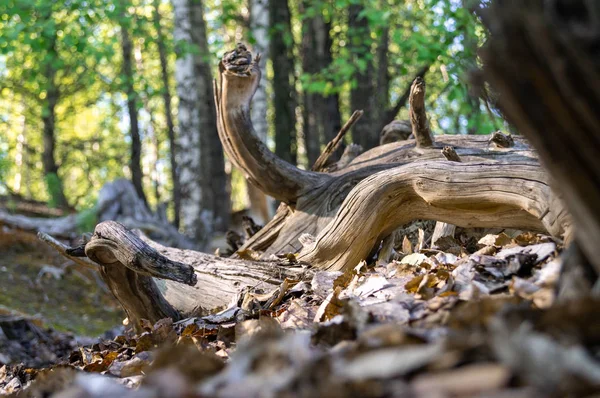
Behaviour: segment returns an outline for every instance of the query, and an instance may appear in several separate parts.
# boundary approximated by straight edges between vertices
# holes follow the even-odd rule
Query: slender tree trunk
[[[342,126],[341,116],[339,108],[339,96],[336,92],[336,94],[329,95],[324,98],[324,106],[325,112],[323,120],[324,126],[324,140],[321,142],[326,145],[329,142],[337,135]],[[331,30],[331,22],[325,23],[323,28],[325,41],[324,48],[324,65],[327,66],[333,62],[333,56],[332,51],[333,41],[330,34]],[[336,152],[338,159],[342,155],[345,145],[340,145]]]
[[[58,174],[59,167],[55,158],[55,147],[56,143],[55,130],[56,106],[60,97],[60,92],[56,82],[56,77],[57,71],[53,63],[58,57],[56,49],[56,36],[53,34],[49,47],[49,59],[46,64],[45,73],[47,82],[46,95],[42,105],[43,140],[44,148],[42,155],[42,160],[47,187],[51,197],[52,205],[62,208],[68,208],[69,204],[64,193],[62,181]]]
[[[341,118],[339,112],[339,100],[337,95],[330,95],[326,97],[321,93],[313,93],[304,91],[303,98],[303,121],[305,145],[309,164],[313,165],[321,153],[321,145],[325,145],[334,138],[341,126]],[[322,14],[316,12],[316,15],[304,19],[303,24],[302,57],[303,72],[309,74],[316,74],[323,71],[332,61],[331,47],[332,41],[329,34],[330,30],[330,24],[325,22]],[[304,0],[302,4],[304,13],[311,5],[310,1]],[[343,150],[342,146],[338,150],[338,157]]]
[[[275,119],[275,153],[281,158],[293,164],[297,164],[296,153],[297,145],[296,140],[295,117],[296,98],[293,47],[293,37],[291,31],[291,14],[287,0],[269,1],[269,12],[270,30],[272,35],[270,43],[270,51],[274,68],[273,86]]]
[[[321,137],[324,137],[323,124],[323,111],[325,113],[323,97],[318,93],[304,91],[303,92],[303,125],[305,145],[309,165],[313,165],[319,156],[320,152]],[[323,67],[324,56],[323,52],[325,44],[324,31],[324,22],[321,15],[315,15],[304,19],[302,27],[302,69],[305,74],[314,75],[321,71]],[[307,9],[311,6],[310,1],[304,0],[301,5],[303,9],[301,13],[305,14]]]
[[[386,111],[389,107],[389,91],[390,81],[388,68],[389,58],[388,60],[389,46],[389,27],[385,26],[381,30],[380,40],[377,47],[376,56],[377,61],[376,94],[376,101],[377,103],[374,109],[376,111],[375,118],[376,121],[381,121],[385,116]],[[375,133],[380,133],[376,129]]]
[[[210,224],[210,229],[225,232],[229,224],[231,207],[230,202],[230,196],[227,189],[227,177],[224,166],[224,158],[222,146],[218,136],[214,103],[214,96],[212,83],[213,79],[209,62],[210,54],[208,47],[206,24],[204,20],[203,9],[203,2],[199,0],[190,0],[190,15],[192,27],[191,33],[192,41],[199,51],[194,56],[194,68],[196,77],[199,100],[197,109],[200,125],[200,140],[203,190],[202,194],[203,211]]]
[[[134,89],[133,83],[132,44],[127,25],[123,22],[123,16],[120,25],[123,62],[122,70],[124,82],[124,87],[127,98],[127,106],[130,122],[131,149],[130,154],[130,161],[129,165],[131,173],[132,182],[139,197],[147,204],[147,200],[143,188],[143,174],[141,166],[141,142],[138,119],[137,102],[138,96]]]
[[[356,70],[354,77],[355,83],[351,91],[351,108],[354,110],[364,110],[364,115],[355,125],[352,132],[352,137],[354,142],[361,145],[365,151],[378,145],[379,141],[378,137],[379,133],[373,125],[374,111],[374,93],[373,80],[374,68],[370,49],[371,45],[370,30],[366,17],[360,13],[365,9],[362,5],[354,4],[349,7],[348,35],[350,51],[357,59],[354,63]]]
[[[177,55],[175,75],[179,100],[178,118],[179,138],[178,166],[180,171],[179,175],[181,190],[181,219],[183,228],[186,234],[192,237],[200,244],[205,243],[211,225],[202,215],[202,182],[200,132],[199,98],[198,83],[195,72],[193,55],[187,51],[183,45],[192,46],[190,10],[189,0],[173,0],[174,18],[174,37]]]
[[[154,25],[157,37],[156,41],[158,49],[161,68],[161,75],[163,87],[162,93],[166,120],[168,137],[170,149],[170,156],[171,176],[173,187],[172,192],[172,197],[174,205],[174,219],[173,223],[175,227],[179,227],[180,221],[181,196],[177,165],[177,147],[172,110],[171,101],[172,97],[169,82],[169,75],[165,44],[161,25],[160,0],[154,0]]]

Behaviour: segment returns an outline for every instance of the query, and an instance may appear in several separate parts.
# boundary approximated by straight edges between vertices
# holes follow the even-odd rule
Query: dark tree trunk
[[[56,75],[57,71],[52,62],[58,57],[56,49],[56,36],[53,36],[49,46],[49,53],[50,57],[45,69],[47,82],[46,93],[46,97],[43,103],[42,113],[44,149],[42,155],[42,160],[46,182],[48,186],[48,190],[51,196],[52,204],[60,208],[68,208],[69,206],[63,188],[62,181],[58,175],[59,167],[55,158],[55,147],[56,143],[55,130],[56,106],[60,97],[60,92],[56,82]]]
[[[177,152],[177,148],[173,117],[172,113],[171,100],[172,99],[169,82],[169,75],[166,51],[161,24],[161,16],[159,8],[160,4],[160,0],[154,0],[154,24],[157,36],[157,44],[161,68],[161,75],[163,86],[163,93],[162,91],[164,105],[170,151],[170,156],[171,176],[173,184],[173,192],[172,196],[174,205],[174,219],[173,223],[175,227],[179,227],[180,223],[180,215],[181,199],[180,184],[178,174],[176,156]]]
[[[269,20],[271,36],[270,45],[270,53],[274,67],[273,86],[275,118],[275,153],[286,161],[296,165],[297,147],[295,121],[296,98],[293,49],[293,38],[291,30],[291,14],[287,0],[274,0],[269,2]]]
[[[600,273],[600,257],[597,252],[600,238],[600,137],[598,130],[600,123],[600,70],[598,17],[600,9],[598,2],[581,0],[563,1],[554,0],[521,2],[514,0],[497,1],[480,15],[492,34],[481,53],[484,64],[484,77],[499,94],[499,105],[505,115],[520,133],[524,134],[538,150],[541,159],[550,172],[555,182],[553,187],[559,191],[574,220],[577,243],[597,272]]]
[[[127,98],[127,106],[130,122],[131,149],[130,150],[130,161],[129,165],[131,174],[132,182],[139,197],[147,204],[147,200],[143,188],[143,174],[141,166],[141,142],[138,119],[137,102],[138,96],[134,89],[133,82],[132,47],[132,43],[127,26],[122,19],[120,24],[121,32],[123,64],[122,76],[124,83],[124,88]]]
[[[313,165],[321,153],[321,146],[326,144],[335,137],[341,126],[338,99],[337,95],[331,95],[326,97],[320,93],[313,93],[304,91],[303,117],[304,137],[309,165]],[[330,24],[326,23],[322,15],[318,14],[303,21],[302,61],[303,72],[309,74],[316,74],[323,71],[332,61],[331,49]],[[302,5],[305,10],[310,6],[310,2],[305,0]],[[338,148],[338,159],[343,149],[343,148]]]
[[[362,5],[354,4],[349,7],[348,37],[350,52],[354,58],[354,65],[356,69],[354,76],[354,83],[351,93],[351,109],[356,110],[363,110],[366,114],[357,122],[352,131],[352,136],[353,142],[362,146],[365,151],[379,145],[379,132],[373,125],[374,111],[374,92],[373,81],[374,67],[372,59],[371,48],[370,30],[367,19],[360,13],[365,9]]]
[[[213,229],[224,232],[228,227],[230,216],[230,199],[226,185],[227,177],[225,171],[223,150],[218,136],[212,83],[213,79],[209,62],[210,56],[208,45],[206,29],[203,12],[203,2],[199,0],[190,0],[192,42],[196,45],[199,51],[194,56],[194,66],[197,79],[197,85],[199,97],[200,133],[201,159],[202,164],[203,206],[206,211],[210,212]]]

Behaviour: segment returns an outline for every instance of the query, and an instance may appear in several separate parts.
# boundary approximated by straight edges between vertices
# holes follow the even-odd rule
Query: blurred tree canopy
[[[200,2],[204,10],[209,53],[201,53],[197,46],[173,39],[174,19],[172,2],[162,0],[6,0],[0,3],[0,195],[10,193],[80,210],[92,207],[102,184],[120,177],[131,178],[130,155],[131,138],[128,99],[134,98],[141,140],[141,166],[143,186],[151,207],[172,197],[173,179],[167,116],[163,96],[166,90],[176,94],[175,60],[191,53],[209,63],[215,76],[218,56],[238,42],[256,43],[255,33],[250,27],[250,3],[263,0],[205,0]],[[476,48],[487,39],[484,28],[461,0],[288,0],[270,0],[284,2],[289,8],[289,20],[270,21],[268,37],[280,39],[291,67],[289,74],[294,105],[297,142],[292,144],[293,156],[301,167],[308,167],[307,148],[323,148],[331,133],[313,138],[303,129],[307,119],[301,117],[303,111],[313,112],[302,99],[314,94],[322,99],[335,98],[334,107],[342,121],[352,113],[352,97],[368,91],[366,129],[377,136],[387,117],[406,119],[407,107],[399,101],[414,77],[422,69],[426,70],[427,91],[432,130],[437,133],[456,134],[487,134],[503,124],[492,104],[483,102],[469,85],[468,72],[477,65]],[[269,129],[267,143],[274,151],[276,139],[274,88],[272,82],[266,88],[269,100],[267,118]],[[238,209],[247,205],[241,178],[235,174],[230,179],[233,208]],[[133,54],[131,77],[123,69],[122,30],[128,32]],[[321,34],[325,29],[326,56],[316,65],[315,45],[308,43],[309,36]],[[271,54],[267,59],[265,79],[271,82],[278,66]],[[165,85],[159,51],[162,46],[168,74]],[[325,28],[308,30],[307,24],[316,22]],[[172,112],[177,113],[178,101],[174,95]],[[134,96],[128,96],[129,85],[133,88]],[[231,168],[227,163],[225,169],[231,175]]]

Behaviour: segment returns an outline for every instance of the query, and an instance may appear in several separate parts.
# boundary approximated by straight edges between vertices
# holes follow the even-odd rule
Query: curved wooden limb
[[[238,44],[236,49],[225,54],[220,63],[220,85],[215,84],[215,100],[217,112],[217,122],[219,135],[225,151],[230,160],[242,171],[250,182],[261,189],[264,193],[292,205],[302,193],[321,183],[330,177],[324,174],[301,170],[276,156],[259,140],[254,131],[250,115],[250,103],[258,85],[261,75],[258,65],[259,56],[253,60],[251,54],[244,45]]]
[[[375,245],[399,226],[417,219],[433,219],[464,227],[503,227],[547,232],[554,236],[563,236],[570,228],[570,219],[548,186],[547,177],[539,165],[532,163],[464,163],[437,161],[433,162],[419,162],[380,172],[361,181],[347,196],[333,220],[321,231],[314,244],[301,252],[299,259],[319,268],[334,270],[344,270],[353,267],[366,257]]]

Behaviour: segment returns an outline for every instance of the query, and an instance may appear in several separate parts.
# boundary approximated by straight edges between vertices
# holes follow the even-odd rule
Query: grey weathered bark
[[[359,4],[351,4],[348,9],[349,16],[348,27],[348,44],[350,53],[362,62],[354,60],[353,64],[356,69],[353,86],[351,90],[350,97],[351,109],[359,109],[364,110],[365,114],[352,130],[352,141],[362,146],[365,151],[378,145],[379,139],[378,134],[379,132],[373,124],[375,113],[374,109],[375,103],[375,94],[373,85],[374,73],[374,66],[371,54],[371,50],[372,40],[370,35],[371,33],[367,18],[362,14],[364,7]]]
[[[270,54],[272,59],[274,75],[272,83],[273,95],[275,134],[275,154],[285,161],[296,164],[296,152],[297,148],[296,135],[296,121],[295,114],[296,102],[295,77],[293,47],[293,36],[291,30],[291,15],[288,0],[269,1],[269,19],[271,36],[270,41]]]
[[[597,252],[600,239],[600,161],[599,108],[600,78],[597,45],[600,35],[598,29],[598,2],[578,0],[568,2],[555,0],[522,2],[510,0],[492,2],[492,6],[481,13],[484,22],[490,30],[491,36],[481,53],[485,68],[483,72],[493,89],[499,93],[499,104],[503,112],[519,132],[527,136],[538,150],[545,166],[550,172],[575,222],[577,242],[595,269],[600,274],[600,257]]]
[[[196,110],[199,115],[202,183],[202,205],[204,214],[208,221],[210,231],[215,230],[225,232],[229,223],[231,206],[230,199],[227,189],[227,176],[225,172],[223,151],[217,131],[213,89],[212,82],[213,78],[209,61],[210,55],[208,48],[208,40],[203,8],[205,3],[200,0],[190,0],[190,6],[191,36],[192,42],[198,51],[194,55],[194,68],[199,99]]]
[[[178,228],[180,224],[180,217],[181,199],[180,184],[178,174],[177,159],[177,145],[173,118],[172,109],[172,98],[169,81],[169,74],[167,58],[167,53],[161,24],[160,1],[154,0],[153,4],[154,10],[154,16],[153,20],[156,33],[156,43],[158,48],[160,64],[161,65],[162,93],[170,151],[169,156],[171,171],[171,176],[173,187],[172,192],[172,196],[174,207],[174,218],[173,222],[174,226]]]
[[[143,174],[141,166],[141,157],[142,147],[139,128],[137,102],[138,96],[134,88],[133,53],[133,48],[131,39],[128,31],[129,27],[126,23],[125,10],[123,10],[120,20],[122,59],[122,74],[123,86],[127,99],[127,106],[130,125],[130,132],[131,142],[129,167],[130,169],[132,182],[139,197],[147,204],[147,200],[143,188]],[[125,5],[121,6],[125,9]]]
[[[253,48],[254,54],[261,54],[261,62],[259,66],[263,75],[266,76],[266,68],[269,57],[269,49],[270,45],[269,36],[269,13],[268,0],[249,0],[250,22],[250,31],[254,41]],[[266,143],[268,132],[268,125],[267,118],[268,106],[267,89],[268,79],[262,79],[257,88],[252,105],[251,114],[253,124],[257,135],[261,141]]]

